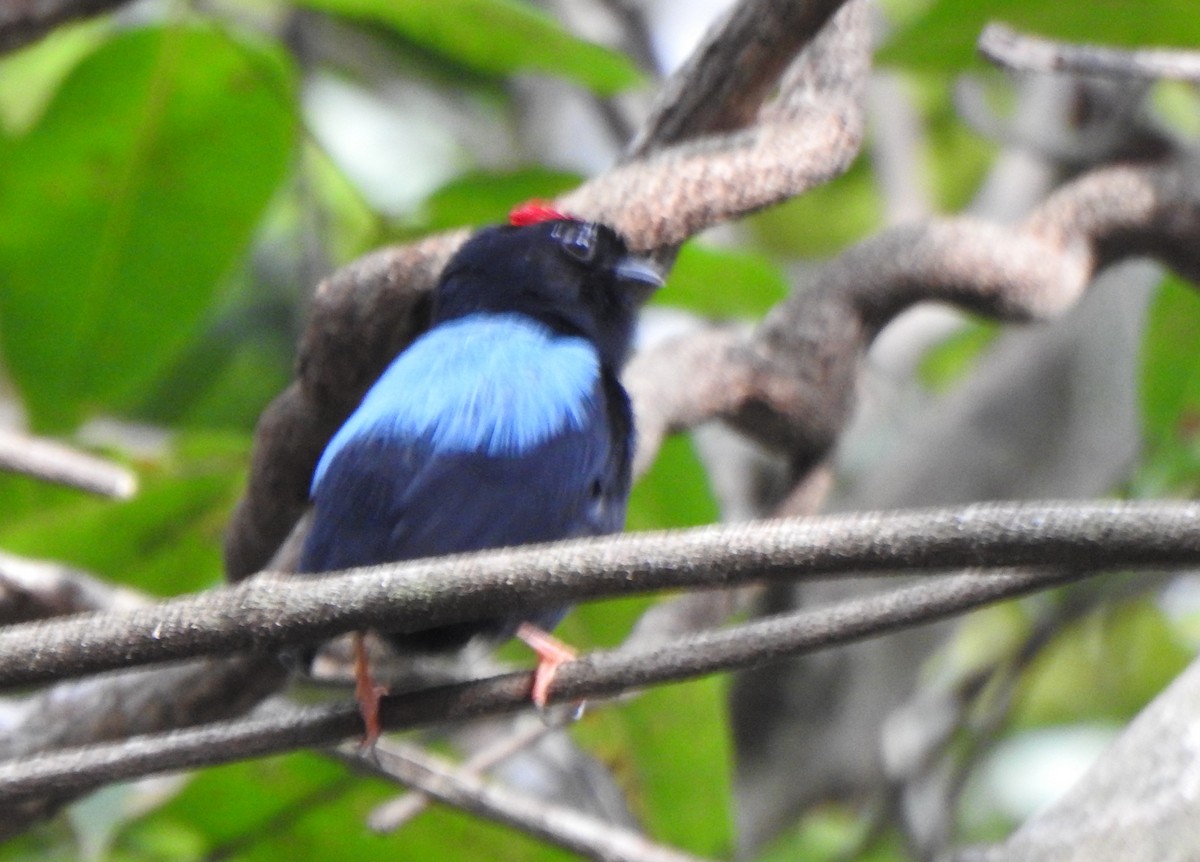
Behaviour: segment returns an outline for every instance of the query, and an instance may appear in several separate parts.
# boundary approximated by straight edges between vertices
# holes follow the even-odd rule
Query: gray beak
[[[614,274],[617,280],[640,294],[640,299],[644,301],[656,290],[663,286],[664,280],[655,267],[645,258],[629,255],[621,259],[614,268]]]

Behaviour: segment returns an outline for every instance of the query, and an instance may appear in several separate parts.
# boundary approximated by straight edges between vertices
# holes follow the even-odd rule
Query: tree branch
[[[643,835],[615,824],[596,819],[569,807],[527,795],[510,786],[502,787],[454,767],[452,763],[414,746],[391,740],[380,740],[373,753],[376,763],[344,745],[338,750],[349,762],[406,785],[421,788],[421,792],[474,815],[518,829],[525,833],[599,862],[698,862],[698,857],[653,842]]]
[[[130,0],[5,0],[0,6],[0,54],[11,52],[41,39],[57,27],[67,22],[101,14],[126,4]]]
[[[610,696],[632,689],[746,667],[871,636],[960,613],[967,609],[1088,576],[1082,570],[1051,570],[982,575],[958,575],[831,605],[685,638],[653,650],[596,652],[561,667],[550,693],[550,703],[568,703]],[[256,717],[105,744],[49,752],[0,764],[0,803],[10,806],[23,800],[72,795],[112,782],[163,772],[274,754],[299,748],[329,745],[362,732],[357,703],[344,705],[298,708],[281,715]],[[386,730],[400,730],[434,722],[463,720],[528,708],[532,673],[521,672],[385,697],[380,713]]]
[[[16,625],[0,631],[0,685],[13,686],[143,663],[242,651],[272,651],[291,644],[313,643],[345,632],[369,628],[403,632],[609,596],[679,588],[722,587],[759,579],[791,579],[853,573],[980,566],[1059,565],[1087,568],[1176,565],[1200,562],[1200,503],[1112,502],[1108,503],[979,504],[963,508],[861,514],[704,527],[683,531],[635,533],[423,560],[322,575],[300,577],[266,574],[240,584],[165,601],[147,608]]]
[[[141,669],[63,683],[16,703],[6,711],[4,733],[0,737],[0,759],[9,760],[38,756],[42,752],[109,743],[119,748],[123,740],[172,728],[189,727],[241,715],[279,687],[286,673],[282,664],[272,657],[236,657],[198,661],[150,669]],[[20,833],[39,821],[51,816],[84,791],[68,789],[61,793],[49,793],[24,800],[19,805],[3,807],[0,817],[0,840]]]
[[[137,491],[136,475],[126,467],[53,441],[0,428],[0,471],[15,473],[117,499],[127,499]]]
[[[985,58],[1004,69],[1021,72],[1051,72],[1126,78],[1165,79],[1200,82],[1200,52],[1154,49],[1122,50],[1109,47],[1063,43],[1020,33],[1000,23],[991,23],[985,29],[978,42],[978,49]]]
[[[945,302],[1003,321],[1023,322],[1057,317],[1078,302],[1098,270],[1128,257],[1151,256],[1200,284],[1200,180],[1185,164],[1155,166],[1122,165],[1098,169],[1062,187],[1017,227],[1005,227],[962,216],[894,227],[851,248],[827,265],[811,286],[784,299],[750,334],[729,326],[716,326],[663,344],[635,356],[625,376],[635,407],[639,437],[638,466],[651,464],[665,436],[715,418],[725,419],[756,442],[788,455],[798,478],[825,458],[847,422],[855,405],[861,359],[881,328],[919,301]]]

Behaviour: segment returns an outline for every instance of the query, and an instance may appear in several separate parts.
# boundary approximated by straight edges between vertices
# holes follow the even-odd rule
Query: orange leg
[[[560,665],[575,660],[577,653],[573,648],[541,629],[527,622],[522,622],[515,635],[537,653],[539,660],[534,675],[532,690],[532,700],[539,709],[545,709],[551,685]]]
[[[380,700],[387,692],[387,688],[376,683],[371,673],[364,635],[361,631],[353,634],[355,682],[355,696],[364,724],[364,735],[360,745],[361,750],[372,750],[381,734],[380,709]]]

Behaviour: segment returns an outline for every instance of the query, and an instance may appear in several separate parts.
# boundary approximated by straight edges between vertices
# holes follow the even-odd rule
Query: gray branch
[[[1124,50],[1101,46],[1064,43],[1020,33],[1002,24],[992,23],[985,29],[978,42],[978,49],[985,58],[1003,68],[1023,72],[1049,72],[1124,78],[1165,79],[1200,82],[1200,52],[1192,51],[1153,49]]]
[[[127,499],[135,493],[137,486],[136,474],[123,466],[54,441],[0,428],[0,471],[15,473],[117,499]]]
[[[679,588],[722,587],[763,579],[796,579],[865,572],[1032,565],[1100,569],[1128,566],[1167,566],[1200,563],[1200,504],[1181,502],[1115,502],[979,504],[962,508],[859,514],[705,527],[681,531],[637,533],[423,560],[315,576],[280,576],[268,573],[239,584],[165,601],[147,608],[16,625],[0,631],[0,685],[12,686],[140,664],[244,651],[265,652],[366,628],[400,632],[612,596]]]
[[[757,665],[780,658],[837,645],[961,613],[971,608],[1088,576],[1083,570],[1058,570],[957,575],[841,603],[690,636],[652,650],[596,652],[562,666],[549,695],[550,703],[569,703],[612,696],[632,689]],[[11,806],[33,800],[71,796],[114,781],[274,754],[305,747],[326,746],[362,733],[357,703],[305,708],[117,742],[49,752],[0,764],[0,805]],[[521,672],[385,697],[380,705],[384,729],[400,730],[437,722],[464,720],[528,708],[532,674]]]

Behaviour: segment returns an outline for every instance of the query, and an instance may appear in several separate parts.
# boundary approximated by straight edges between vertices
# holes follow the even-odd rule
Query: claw
[[[364,734],[360,744],[360,751],[373,751],[382,731],[380,717],[380,702],[382,697],[387,694],[387,688],[376,683],[371,673],[364,635],[361,631],[353,634],[355,682],[355,696],[364,725]]]
[[[546,710],[550,687],[560,666],[576,659],[577,655],[576,650],[533,624],[522,622],[515,635],[530,647],[538,656],[539,661],[535,670],[531,694],[532,700],[539,710]]]

